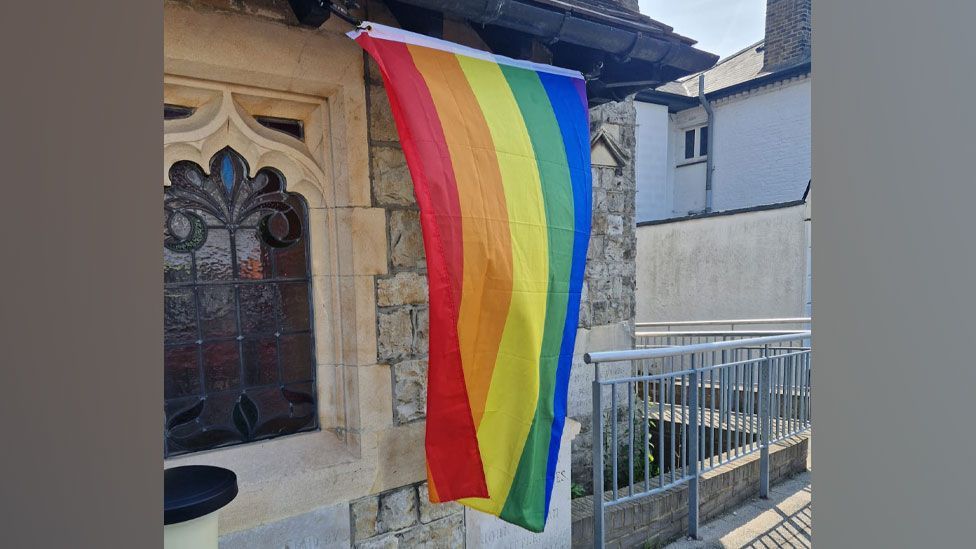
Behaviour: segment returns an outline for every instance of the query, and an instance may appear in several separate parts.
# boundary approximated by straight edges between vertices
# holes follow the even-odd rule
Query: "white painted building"
[[[797,201],[803,198],[811,178],[811,146],[809,24],[809,2],[791,2],[784,8],[781,0],[769,0],[767,7],[767,30],[765,39],[722,60],[704,73],[704,97],[713,110],[711,125],[699,94],[699,73],[637,95],[636,219],[638,223]],[[710,200],[707,191],[707,171],[711,166]]]
[[[637,95],[636,190],[637,249],[636,316],[638,321],[807,316],[812,314],[810,217],[811,145],[810,0],[767,0],[765,39],[721,60],[708,70]],[[702,98],[699,93],[700,76],[704,83]]]

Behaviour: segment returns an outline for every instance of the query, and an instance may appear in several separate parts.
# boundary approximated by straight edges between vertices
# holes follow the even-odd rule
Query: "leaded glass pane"
[[[193,290],[189,288],[176,287],[178,288],[167,288],[164,292],[164,332],[167,342],[183,341],[195,339],[197,334],[197,321]]]
[[[233,279],[232,263],[231,258],[232,249],[230,243],[229,230],[223,229],[208,228],[206,239],[202,245],[195,253],[197,268],[197,279],[203,281],[228,281]]]
[[[166,347],[164,353],[164,368],[165,374],[164,385],[166,394],[175,397],[193,395],[200,392],[200,369],[198,363],[199,347],[195,344]]]
[[[169,283],[192,282],[193,278],[192,267],[192,258],[191,254],[177,252],[164,248],[164,282]]]
[[[240,310],[241,330],[242,335],[265,334],[270,335],[278,331],[276,320],[278,314],[277,307],[279,301],[274,284],[251,284],[239,286],[240,302],[249,304],[249,306]],[[308,306],[308,301],[303,306],[307,312]]]
[[[249,385],[266,385],[275,382],[278,376],[277,365],[277,338],[271,337],[245,338],[242,343],[243,352],[245,383]]]
[[[209,342],[203,344],[203,366],[205,377],[206,389],[208,393],[218,392],[241,388],[241,365],[239,357],[239,346],[236,340],[226,341]]]
[[[281,304],[282,331],[289,332],[307,332],[310,328],[310,319],[307,304],[310,298],[308,285],[301,283],[284,283],[279,285]]]
[[[307,235],[307,207],[301,197],[287,192],[284,176],[272,167],[261,168],[252,179],[246,160],[229,146],[212,156],[208,172],[194,162],[176,162],[168,172],[172,184],[164,189],[164,283],[166,456],[175,455],[316,429],[315,372]]]
[[[279,351],[281,359],[282,373],[282,379],[287,382],[307,381],[309,378],[307,370],[298,366],[312,361],[312,343],[310,334],[302,333],[300,334],[282,335],[279,340]]]
[[[236,245],[237,276],[241,279],[249,279],[256,280],[273,277],[272,256],[274,250],[262,242],[255,230],[242,230],[235,233]]]
[[[197,287],[200,303],[200,332],[204,338],[223,338],[236,336],[238,331],[237,322],[237,304],[233,285],[209,285]]]

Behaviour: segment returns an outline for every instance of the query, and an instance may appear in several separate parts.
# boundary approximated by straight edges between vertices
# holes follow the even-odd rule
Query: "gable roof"
[[[764,41],[761,40],[721,60],[712,68],[664,84],[654,89],[639,92],[636,96],[637,101],[666,105],[671,113],[698,106],[699,75],[705,74],[705,94],[709,100],[714,100],[800,75],[810,73],[812,63],[808,60],[795,65],[774,71],[763,70],[764,60]]]
[[[740,84],[771,73],[763,70],[764,58],[763,45],[765,41],[761,40],[721,60],[714,67],[702,72],[705,76],[705,94],[734,85]],[[699,72],[655,88],[660,91],[697,98],[698,92]]]

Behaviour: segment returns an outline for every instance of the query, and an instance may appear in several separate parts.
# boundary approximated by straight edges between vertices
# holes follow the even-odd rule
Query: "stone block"
[[[429,350],[429,311],[427,307],[413,309],[412,315],[413,319],[413,350],[414,356],[424,356],[428,354]]]
[[[429,497],[428,483],[424,482],[418,486],[418,494],[421,522],[425,524],[463,511],[463,507],[456,502],[432,503]]]
[[[605,246],[604,251],[607,261],[612,262],[621,262],[628,258],[626,252],[628,248],[626,244],[616,239],[607,239],[605,242]]]
[[[605,190],[600,188],[594,188],[593,190],[592,205],[592,209],[595,216],[597,212],[605,212],[607,209],[607,195]],[[594,184],[600,178],[594,177]]]
[[[371,141],[381,141],[394,142],[399,140],[388,97],[384,88],[380,85],[370,85],[368,90],[370,111],[369,116],[369,133]]]
[[[400,541],[400,546],[404,548],[413,548],[420,547],[434,549],[452,549],[464,546],[464,526],[463,515],[459,513],[410,530],[403,534]]]
[[[394,418],[395,423],[400,424],[424,418],[426,414],[427,360],[408,360],[394,365],[393,370]]]
[[[343,274],[368,275],[386,274],[388,265],[385,250],[387,246],[385,211],[379,208],[342,208],[337,210],[337,219],[340,230],[338,238],[340,258],[348,265],[351,258],[352,272]]]
[[[427,278],[424,274],[412,272],[401,272],[391,277],[377,279],[377,305],[383,307],[410,304],[421,304],[427,302],[428,296]]]
[[[402,425],[398,425],[382,431],[377,436],[377,460],[376,475],[370,491],[376,493],[423,481],[426,475],[424,444],[425,432],[425,421],[416,421]]]
[[[377,353],[380,361],[393,361],[407,356],[412,352],[413,344],[413,331],[411,313],[410,309],[406,307],[398,307],[398,308],[377,312]]]
[[[355,541],[364,540],[379,534],[378,519],[378,506],[379,498],[374,495],[351,502],[350,504],[352,523],[352,528]]]
[[[219,538],[219,548],[224,549],[263,549],[269,547],[285,547],[295,549],[311,549],[349,547],[350,543],[350,524],[345,505],[340,504],[320,508],[309,512],[266,524],[253,528],[228,534]]]
[[[604,301],[591,302],[592,318],[593,324],[601,325],[610,323],[612,318],[609,312],[610,308],[608,303]]]
[[[341,317],[343,321],[337,326],[342,340],[343,361],[348,364],[372,364],[376,362],[377,348],[375,293],[375,284],[372,276],[348,276],[338,278]],[[332,361],[332,357],[324,356],[323,360]]]
[[[604,237],[605,236],[592,234],[590,240],[587,252],[587,259],[588,263],[603,257]]]
[[[425,256],[420,221],[419,212],[411,210],[394,210],[389,213],[389,231],[390,259],[394,268],[423,268],[425,264]]]
[[[357,388],[358,401],[360,409],[359,428],[368,429],[386,428],[392,424],[392,395],[390,367],[384,364],[360,366],[354,370],[358,373]]]
[[[626,209],[627,199],[626,201],[627,194],[622,192],[609,192],[607,195],[607,211],[615,213],[623,213]],[[618,179],[613,187],[617,188],[622,187],[623,183]]]
[[[412,206],[416,205],[412,182],[402,150],[398,147],[373,146],[371,150],[371,166],[373,182],[373,195],[376,206]]]
[[[585,302],[581,302],[580,310],[580,314],[578,326],[580,328],[590,328],[593,324],[592,317],[591,304],[587,301],[583,301]]]
[[[602,235],[607,233],[607,215],[601,211],[594,211],[591,223],[591,233],[594,235]]]
[[[399,546],[398,536],[394,534],[385,534],[387,535],[380,536],[356,543],[354,547],[357,549],[397,549]]]
[[[418,514],[417,493],[414,486],[406,486],[380,496],[379,501],[379,517],[378,524],[380,532],[388,532],[400,530],[418,524]]]

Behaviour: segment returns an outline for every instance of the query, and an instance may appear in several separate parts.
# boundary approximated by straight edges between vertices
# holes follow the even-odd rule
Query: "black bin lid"
[[[237,477],[234,472],[221,467],[202,465],[192,465],[171,468],[164,470],[164,525],[183,522],[198,518],[222,508],[234,499],[238,493]]]

